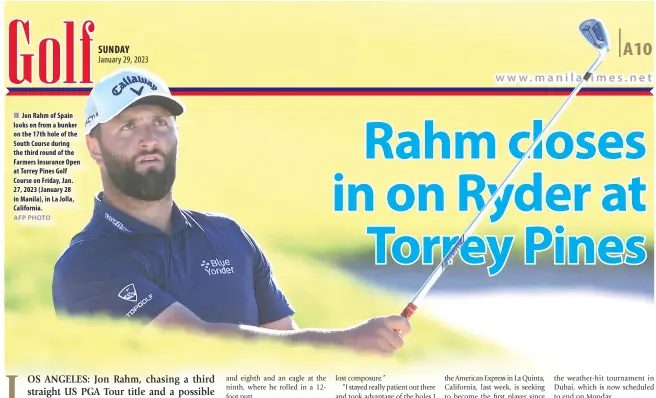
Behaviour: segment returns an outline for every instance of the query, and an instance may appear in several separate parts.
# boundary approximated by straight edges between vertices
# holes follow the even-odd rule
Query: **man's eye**
[[[158,119],[156,122],[156,125],[161,126],[166,126],[168,124],[166,120],[162,119]]]
[[[134,127],[134,124],[131,122],[129,122],[125,124],[121,127],[121,130],[126,130],[130,129]]]

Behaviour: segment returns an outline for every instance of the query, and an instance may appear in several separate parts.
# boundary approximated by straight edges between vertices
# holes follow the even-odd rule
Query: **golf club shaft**
[[[459,251],[461,247],[476,228],[496,200],[502,193],[505,187],[511,180],[526,161],[532,154],[534,150],[551,128],[571,101],[578,93],[599,66],[605,57],[605,53],[601,53],[592,65],[587,71],[580,83],[576,86],[543,130],[536,136],[534,142],[516,164],[502,183],[476,216],[469,226],[431,274],[412,300],[406,306],[401,315],[409,319],[417,308],[420,302],[436,282],[452,261]]]

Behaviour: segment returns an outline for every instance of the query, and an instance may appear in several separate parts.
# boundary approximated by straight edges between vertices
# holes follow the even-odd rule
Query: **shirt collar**
[[[129,235],[140,234],[165,234],[165,232],[153,226],[143,222],[114,207],[103,200],[103,192],[100,192],[94,196],[94,212],[93,217],[100,220],[101,223],[107,223],[113,227],[117,232]],[[172,226],[173,234],[176,234],[188,228],[192,228],[193,226],[188,217],[178,206],[174,200],[172,208]]]

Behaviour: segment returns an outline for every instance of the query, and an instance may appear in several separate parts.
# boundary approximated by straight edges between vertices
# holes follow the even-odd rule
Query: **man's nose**
[[[140,145],[145,147],[150,146],[155,146],[158,142],[158,138],[155,131],[153,127],[149,125],[141,126],[137,129],[138,131],[139,141]]]

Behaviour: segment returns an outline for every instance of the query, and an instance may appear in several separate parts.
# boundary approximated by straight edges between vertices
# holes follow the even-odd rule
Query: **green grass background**
[[[548,119],[565,98],[556,95],[539,97],[183,97],[188,112],[180,119],[180,155],[175,197],[182,207],[222,212],[234,217],[255,237],[271,259],[281,286],[299,312],[295,319],[302,327],[346,327],[373,316],[399,313],[410,297],[397,296],[344,274],[336,267],[337,259],[372,253],[373,239],[365,234],[366,225],[396,225],[400,234],[460,235],[477,211],[456,212],[458,173],[479,173],[491,182],[500,183],[515,163],[504,148],[511,134],[530,127],[534,118]],[[110,3],[67,7],[56,4],[6,4],[6,19],[29,14],[35,39],[61,31],[62,19],[96,18],[95,44],[131,44],[134,55],[147,54],[152,61],[144,66],[164,77],[173,86],[489,86],[494,72],[560,73],[589,65],[595,53],[575,29],[579,22],[590,17],[589,3],[520,3],[302,4],[166,3],[149,23],[149,36],[114,24],[124,18],[124,9]],[[487,341],[449,328],[419,310],[412,319],[413,331],[396,357],[384,360],[331,350],[237,341],[177,333],[143,333],[138,326],[101,320],[75,321],[54,319],[51,298],[52,267],[72,235],[85,225],[92,211],[92,195],[101,189],[96,165],[91,162],[82,138],[73,141],[82,166],[72,171],[76,204],[49,208],[51,224],[25,225],[12,221],[12,156],[5,163],[6,221],[5,283],[7,370],[37,368],[153,371],[200,366],[234,370],[239,366],[276,366],[283,359],[288,365],[362,369],[473,357],[497,357],[508,354]],[[515,179],[517,183],[529,182],[532,171],[544,171],[546,184],[588,182],[594,186],[583,213],[523,213],[511,208],[500,223],[482,222],[476,234],[518,235],[514,253],[521,256],[523,228],[527,225],[565,225],[568,234],[646,236],[653,245],[653,193],[651,185],[642,202],[651,204],[647,212],[605,213],[599,206],[605,182],[627,183],[634,175],[653,182],[653,97],[579,97],[561,117],[556,128],[572,132],[616,130],[623,134],[638,129],[646,132],[647,156],[639,161],[549,161],[529,161]],[[368,120],[386,120],[397,130],[421,131],[424,119],[433,119],[443,131],[494,131],[499,153],[495,160],[370,161],[364,159],[364,123]],[[439,182],[447,192],[447,211],[394,213],[385,208],[385,189],[396,182]],[[598,3],[593,11],[615,31],[620,26],[637,40],[652,36],[652,3]],[[332,212],[332,185],[335,172],[343,172],[346,183],[368,182],[376,189],[376,212],[340,213]],[[13,112],[75,112],[81,122],[84,97],[7,97],[5,112],[9,132]],[[645,73],[654,70],[651,58],[611,56],[599,71],[606,73]],[[132,15],[152,15],[149,2],[130,5]],[[94,65],[95,79],[114,70],[112,65]],[[534,22],[537,15],[550,22],[548,36]],[[205,39],[190,41],[178,32],[191,32]],[[14,143],[11,134],[4,134],[7,154]],[[485,29],[492,15],[495,30]]]

